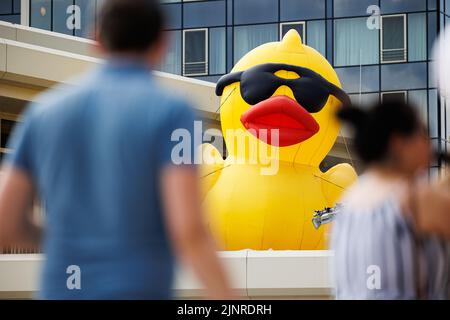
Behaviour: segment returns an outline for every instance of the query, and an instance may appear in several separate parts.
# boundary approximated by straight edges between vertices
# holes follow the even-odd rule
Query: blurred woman
[[[447,299],[449,290],[450,261],[448,247],[446,243],[437,237],[418,235],[410,215],[406,213],[414,206],[412,192],[415,181],[427,171],[431,156],[431,149],[425,127],[421,122],[413,107],[403,102],[398,101],[378,104],[366,111],[353,107],[347,107],[340,110],[338,117],[355,129],[355,149],[362,161],[366,164],[367,170],[360,178],[358,183],[349,189],[342,200],[343,207],[337,216],[332,232],[331,245],[335,252],[335,258],[333,264],[336,282],[336,295],[338,299]]]

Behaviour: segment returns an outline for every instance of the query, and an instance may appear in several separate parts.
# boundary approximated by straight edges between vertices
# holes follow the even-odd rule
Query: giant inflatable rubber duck
[[[209,144],[202,145],[203,156],[206,162],[202,167],[205,206],[211,230],[224,250],[252,249],[257,250],[317,250],[326,248],[327,225],[315,226],[312,222],[314,212],[334,207],[342,191],[355,181],[356,173],[349,164],[340,164],[323,173],[318,167],[334,144],[339,131],[339,124],[334,116],[337,109],[349,99],[343,91],[337,75],[325,58],[312,48],[303,44],[300,35],[294,30],[290,30],[281,41],[264,44],[251,51],[238,62],[230,73],[224,76],[217,83],[216,92],[221,98],[221,126],[229,156],[224,160],[217,149]],[[264,150],[264,156],[251,157],[255,150]]]

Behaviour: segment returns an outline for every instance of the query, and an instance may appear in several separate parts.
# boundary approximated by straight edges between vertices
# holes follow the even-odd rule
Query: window
[[[349,66],[353,65],[376,64],[379,62],[379,33],[377,29],[371,30],[367,28],[367,18],[335,19],[334,42],[335,49],[334,52],[334,66]]]
[[[225,28],[211,28],[209,31],[209,44],[210,48],[209,57],[209,70],[211,75],[218,74],[226,74],[226,35]]]
[[[216,26],[226,25],[225,10],[225,1],[209,1],[207,2],[193,2],[187,3],[183,5],[183,20],[184,28],[194,28]]]
[[[68,29],[67,21],[69,16],[67,13],[69,6],[73,5],[73,0],[62,0],[58,1],[53,2],[53,10],[52,8],[53,14],[53,24],[52,29],[53,31],[66,34],[73,35],[73,30],[69,28]]]
[[[421,11],[426,11],[426,0],[381,0],[380,2],[381,14],[388,13],[393,13]]]
[[[80,24],[81,28],[77,29],[76,27],[74,30],[75,36],[89,38],[93,38],[95,34],[91,34],[91,23],[94,22],[95,16],[95,2],[91,0],[75,0],[75,4],[80,8]]]
[[[418,13],[414,14],[408,14],[408,61],[422,61],[426,60],[427,56],[427,44],[426,25],[426,13]]]
[[[401,62],[405,62],[407,56],[406,51],[406,14],[398,15],[382,16],[381,22],[381,62],[384,63]]]
[[[353,104],[354,104],[364,109],[367,109],[371,107],[376,103],[378,103],[380,99],[379,97],[379,93],[363,93],[361,94],[350,94],[349,96]]]
[[[305,22],[291,22],[287,23],[281,23],[280,26],[280,39],[282,39],[287,32],[292,29],[296,30],[300,35],[303,43],[306,43],[306,39],[305,34],[306,36],[305,27]]]
[[[168,49],[166,55],[165,55],[161,64],[159,67],[159,70],[170,73],[181,75],[181,31],[165,31],[166,34],[169,41]]]
[[[192,29],[190,30],[183,30],[183,75],[190,76],[208,75],[208,29]]]
[[[0,119],[0,129],[1,133],[0,138],[0,156],[2,159],[4,155],[10,152],[10,151],[7,147],[8,141],[12,132],[14,127],[17,123],[12,117],[3,117],[3,115]]]
[[[234,27],[234,63],[236,63],[247,53],[258,46],[265,43],[270,42],[277,41],[279,32],[278,28],[278,24],[267,24],[263,25],[258,25],[242,26]]]
[[[51,0],[32,0],[30,8],[30,26],[47,30],[51,30]]]
[[[427,90],[410,90],[408,93],[408,102],[412,103],[417,109],[418,112],[424,124],[428,124],[428,103]]]
[[[238,24],[265,23],[278,21],[278,0],[239,0],[233,2],[234,12],[234,23]]]
[[[307,44],[315,49],[319,52],[324,56],[326,55],[326,41],[325,37],[326,33],[325,28],[325,20],[316,20],[314,21],[308,21],[306,26],[307,34],[306,36],[307,40]]]
[[[307,0],[280,0],[280,19],[283,21],[291,21],[311,19],[319,19],[325,17],[325,0],[313,0],[315,1]]]
[[[162,8],[166,16],[166,29],[181,29],[182,14],[181,12],[182,6],[177,4],[165,4],[167,5],[162,5]]]
[[[388,64],[381,65],[381,91],[398,91],[416,89],[422,89],[427,88],[427,63],[423,62],[417,63]]]
[[[398,91],[394,92],[382,92],[381,94],[381,98],[382,102],[391,102],[402,101],[406,102],[407,98],[406,91]]]
[[[328,7],[334,7],[334,17],[342,17],[359,16],[363,16],[367,15],[367,8],[371,5],[376,4],[376,1],[370,0],[334,0],[334,4],[333,6],[329,4]]]
[[[361,69],[358,65],[358,67],[354,67],[336,68],[335,70],[339,77],[344,89],[348,93],[371,92],[379,91],[379,66],[362,66]]]

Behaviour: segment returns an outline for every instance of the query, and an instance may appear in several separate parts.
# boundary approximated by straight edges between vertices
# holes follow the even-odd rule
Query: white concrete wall
[[[220,257],[229,273],[233,287],[238,295],[251,299],[327,299],[331,298],[332,283],[328,271],[329,260],[333,254],[328,251],[262,251],[242,250],[244,251],[220,252]],[[39,275],[44,257],[40,255],[0,255],[0,298],[31,298],[39,287]],[[177,272],[174,293],[179,298],[201,298],[204,294],[202,287],[190,271],[180,267]]]

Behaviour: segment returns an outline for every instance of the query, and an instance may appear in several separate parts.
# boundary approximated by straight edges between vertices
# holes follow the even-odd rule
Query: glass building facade
[[[159,69],[166,72],[214,82],[222,75],[230,71],[234,64],[246,53],[262,43],[279,40],[291,27],[298,30],[305,43],[322,53],[334,67],[350,97],[363,106],[377,100],[400,98],[414,102],[428,127],[430,135],[436,147],[448,151],[450,134],[450,114],[447,110],[450,102],[439,95],[433,75],[433,63],[430,59],[432,46],[438,34],[450,21],[450,0],[183,0],[161,0],[164,10],[168,17],[166,32],[170,40],[169,52]],[[29,0],[29,22],[31,26],[89,38],[91,26],[95,26],[94,13],[104,0]],[[17,1],[1,0],[0,18],[12,16],[17,10]],[[68,20],[75,13],[73,5],[77,5],[81,19],[79,28],[69,28]],[[438,172],[439,163],[434,163],[431,169],[432,176]]]
[[[20,14],[21,10],[21,0],[1,0],[0,3],[0,20],[9,22],[19,24],[21,19]]]

